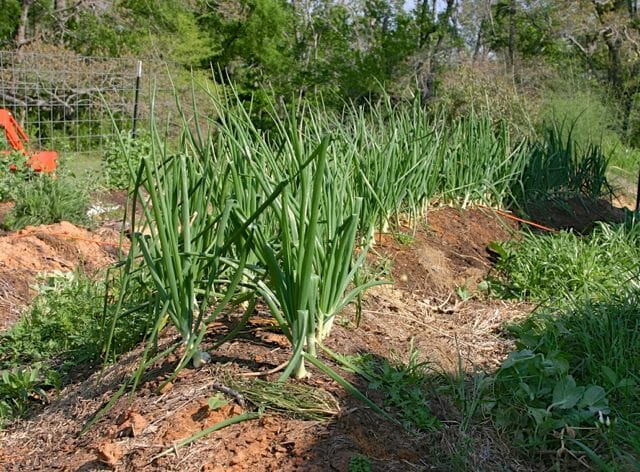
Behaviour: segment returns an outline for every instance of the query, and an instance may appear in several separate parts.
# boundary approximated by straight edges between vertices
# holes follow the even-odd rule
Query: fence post
[[[140,85],[142,73],[142,61],[140,60],[137,64],[137,68],[135,84],[135,92],[134,105],[132,125],[132,137],[136,139],[137,131],[138,110],[139,106],[139,97]]]

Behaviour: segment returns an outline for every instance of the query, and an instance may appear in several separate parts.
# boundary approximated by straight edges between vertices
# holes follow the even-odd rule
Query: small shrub
[[[103,164],[107,187],[117,189],[128,189],[132,183],[132,171],[136,170],[142,157],[151,153],[151,144],[149,139],[144,135],[134,138],[128,133],[122,133],[119,139],[109,143],[103,155]]]
[[[17,186],[32,173],[27,164],[27,159],[25,155],[19,152],[12,152],[7,155],[2,157],[0,164],[0,201],[5,201],[12,200],[14,192]]]
[[[447,110],[452,116],[467,116],[471,111],[488,113],[495,122],[503,119],[508,123],[513,136],[522,137],[529,136],[534,132],[533,123],[539,111],[539,100],[535,88],[524,85],[516,86],[511,75],[505,72],[503,68],[493,61],[479,61],[472,63],[462,63],[457,66],[446,71],[442,74],[436,97],[438,104]],[[539,72],[529,69],[527,75],[533,75]]]
[[[5,217],[4,226],[12,230],[17,230],[29,225],[53,224],[64,220],[79,225],[85,225],[89,223],[87,212],[89,205],[89,193],[87,189],[71,176],[67,174],[62,174],[55,176],[44,174],[35,174],[30,179],[17,182],[12,194],[13,199],[16,203],[15,207]]]

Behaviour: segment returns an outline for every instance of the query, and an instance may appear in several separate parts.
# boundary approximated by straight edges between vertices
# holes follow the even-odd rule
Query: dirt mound
[[[67,272],[80,269],[88,273],[92,273],[116,260],[119,235],[116,231],[104,229],[93,232],[66,222],[62,222],[57,224],[31,227],[0,237],[0,329],[4,329],[16,321],[21,311],[34,295],[34,291],[31,287],[35,281],[38,274],[57,271]]]
[[[492,241],[504,241],[512,238],[516,225],[512,220],[503,220],[488,209],[459,210],[452,208],[443,208],[429,213],[426,227],[415,234],[415,241],[411,244],[402,244],[391,235],[385,235],[376,250],[391,260],[391,268],[396,288],[437,298],[447,297],[458,288],[472,291],[478,282],[483,279],[491,266],[491,262],[487,247]]]

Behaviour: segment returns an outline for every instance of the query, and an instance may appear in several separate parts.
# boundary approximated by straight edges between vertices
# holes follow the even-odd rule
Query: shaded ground
[[[371,457],[374,471],[530,469],[513,456],[489,425],[462,425],[463,415],[448,396],[440,393],[435,383],[431,393],[433,413],[444,423],[436,432],[410,434],[396,424],[383,419],[344,393],[343,389],[316,370],[303,384],[321,388],[338,400],[341,413],[325,421],[295,419],[269,411],[259,419],[230,426],[156,461],[154,456],[184,438],[244,410],[234,402],[214,412],[208,408],[207,401],[215,392],[215,383],[274,368],[287,359],[290,347],[261,308],[239,338],[211,353],[215,362],[200,370],[185,369],[175,381],[161,391],[157,390],[166,373],[152,378],[142,385],[131,403],[123,399],[84,436],[77,436],[85,422],[109,399],[122,380],[135,368],[138,352],[130,354],[103,374],[97,373],[80,383],[67,386],[52,404],[35,412],[30,419],[16,422],[0,434],[0,462],[7,471],[177,470],[184,471],[230,471],[347,470],[350,459],[357,453]],[[369,264],[384,264],[395,284],[375,288],[365,297],[359,329],[355,327],[353,308],[338,321],[328,346],[343,354],[370,353],[382,358],[405,358],[411,341],[436,370],[495,368],[513,346],[501,333],[501,324],[530,310],[525,305],[471,298],[464,300],[459,296],[461,286],[470,295],[491,266],[485,246],[492,240],[509,238],[513,227],[483,210],[461,211],[448,208],[429,213],[428,225],[417,232],[413,244],[404,244],[389,236],[382,237]],[[230,330],[235,317],[212,324],[205,345],[210,345]],[[370,398],[379,401],[379,392],[369,391]],[[175,358],[162,368],[167,372]]]
[[[563,200],[552,200],[528,205],[525,210],[527,214],[533,221],[557,230],[568,230],[572,229],[579,233],[588,233],[597,222],[614,223],[624,223],[629,208],[616,206],[613,202],[603,199],[594,201],[579,197],[573,197]]]

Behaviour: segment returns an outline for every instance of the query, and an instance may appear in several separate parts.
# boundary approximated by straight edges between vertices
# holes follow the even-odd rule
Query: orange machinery
[[[26,146],[30,140],[24,130],[23,130],[9,111],[5,109],[0,109],[0,128],[4,129],[5,135],[8,143],[14,151],[20,152],[26,156],[28,165],[35,171],[49,173],[54,171],[57,166],[58,153],[54,151],[40,151],[32,153],[28,151]],[[0,154],[8,154],[10,150],[0,150]]]

